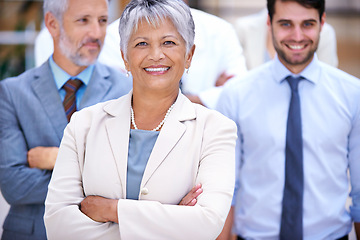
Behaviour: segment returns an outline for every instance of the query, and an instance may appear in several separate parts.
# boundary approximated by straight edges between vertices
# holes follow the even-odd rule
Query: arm
[[[353,126],[349,135],[349,142],[348,147],[349,151],[348,155],[349,161],[349,168],[351,185],[351,189],[350,196],[352,199],[352,206],[350,206],[350,213],[353,220],[354,221],[355,231],[358,240],[360,237],[360,160],[359,162],[360,156],[360,147],[359,149],[360,141],[360,106],[359,102],[360,98],[358,98],[356,102],[358,103],[358,107],[356,116],[354,117]]]
[[[11,96],[17,92],[11,91],[7,80],[3,80],[0,84],[0,181],[2,193],[7,202],[12,205],[17,204],[43,204],[46,196],[48,184],[51,176],[51,172],[34,168],[29,168],[27,157],[28,146],[30,143],[26,137],[24,130],[25,126],[22,126],[18,114],[20,101],[14,104],[14,102],[20,98]]]
[[[234,207],[232,206],[229,213],[227,218],[223,229],[221,233],[216,240],[235,240],[236,238],[236,236],[232,234],[232,230],[234,214]]]
[[[355,231],[357,239],[360,239],[360,222],[356,222],[354,223],[355,229]]]
[[[225,72],[223,72],[217,79],[215,85],[215,87],[220,87],[224,85],[228,80],[234,77],[234,75],[232,74],[228,74]],[[205,106],[201,100],[199,96],[195,95],[185,94],[190,101],[194,103],[200,104],[204,106]],[[216,93],[218,90],[221,90],[219,88],[214,89]]]
[[[87,196],[80,204],[80,209],[85,215],[89,217],[93,220],[99,222],[113,222],[118,223],[118,217],[117,208],[118,200],[105,198],[98,196]],[[193,187],[189,193],[182,199],[179,205],[190,206],[194,206],[197,201],[197,197],[202,193],[201,184],[197,184],[197,185]]]

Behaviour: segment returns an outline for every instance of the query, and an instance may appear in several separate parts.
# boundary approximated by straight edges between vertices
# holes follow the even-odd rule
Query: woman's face
[[[186,46],[185,42],[170,19],[167,18],[159,24],[156,29],[145,20],[139,22],[137,31],[132,33],[129,40],[127,54],[127,60],[124,59],[126,69],[132,73],[133,78],[134,90],[143,90],[178,91],[179,83],[185,68],[189,68],[194,50],[194,45],[186,56]]]

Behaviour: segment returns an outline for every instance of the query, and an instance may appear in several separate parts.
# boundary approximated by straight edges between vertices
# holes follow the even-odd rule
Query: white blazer
[[[130,108],[132,92],[128,94],[121,98],[92,106],[74,114],[69,124],[65,130],[58,157],[51,180],[45,205],[45,225],[49,239],[119,239],[127,240],[146,239],[165,239],[215,239],[221,231],[230,208],[234,188],[235,174],[235,156],[236,124],[217,112],[191,103],[181,92],[160,133],[148,161],[140,187],[139,200],[127,200],[125,195],[130,122]],[[119,224],[95,222],[81,212],[78,206],[85,196],[97,195],[118,200],[118,218]],[[193,207],[177,205],[196,183],[202,183],[203,192],[198,198],[197,204]]]

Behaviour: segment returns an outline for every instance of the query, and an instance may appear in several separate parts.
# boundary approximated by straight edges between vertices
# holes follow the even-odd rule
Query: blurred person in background
[[[235,21],[234,26],[245,56],[247,68],[250,70],[274,58],[276,53],[272,40],[271,32],[267,26],[267,9],[264,9],[257,13],[242,17],[239,18]],[[336,34],[334,29],[329,23],[324,23],[320,36],[319,44],[316,52],[319,60],[335,67],[338,67],[337,47]]]
[[[236,184],[232,208],[227,223],[230,227],[225,227],[221,239],[228,239],[232,225],[238,239],[280,240],[346,240],[354,222],[358,240],[360,235],[360,80],[334,67],[319,61],[315,52],[319,43],[320,33],[325,23],[325,0],[268,0],[268,25],[272,34],[273,43],[277,54],[274,59],[250,71],[247,77],[228,83],[219,99],[218,110],[236,122],[239,136],[236,149]],[[346,202],[349,196],[349,187],[348,170],[350,175],[352,205],[349,213],[346,208]]]
[[[218,17],[196,9],[191,8],[191,12],[195,23],[195,40],[196,50],[193,58],[191,71],[183,75],[181,83],[182,92],[193,102],[202,104],[209,108],[215,108],[216,103],[221,91],[223,84],[235,76],[242,76],[246,74],[247,70],[242,48],[241,47],[234,28],[230,23]],[[104,47],[99,57],[99,61],[108,65],[121,69],[125,72],[125,67],[121,55],[119,47],[120,39],[118,32],[119,24],[119,18],[108,26]],[[40,32],[35,44],[35,49],[36,65],[41,64],[51,53],[51,45],[50,36],[45,29]],[[183,1],[188,4],[188,0]],[[44,48],[41,46],[49,46]]]
[[[96,62],[102,46],[106,32],[108,13],[108,0],[44,0],[45,24],[53,39],[54,51],[47,61],[39,67],[31,69],[16,77],[5,79],[0,82],[0,185],[3,196],[10,205],[10,209],[3,226],[2,240],[30,239],[37,240],[46,239],[45,227],[43,220],[45,198],[63,132],[73,112],[97,103],[119,97],[129,92],[132,84],[130,80],[121,72]]]
[[[179,89],[179,84],[185,69],[189,69],[195,48],[194,41],[194,23],[188,6],[182,0],[133,0],[126,7],[120,19],[121,52],[126,68],[133,75],[133,91],[118,99],[95,105],[75,113],[64,133],[45,204],[45,224],[49,239],[121,239],[125,240],[146,239],[181,239],[214,240],[221,231],[230,208],[235,180],[235,154],[236,128],[234,122],[215,111],[193,103],[183,95]],[[179,206],[180,201],[194,187],[201,185],[202,192],[191,206]]]

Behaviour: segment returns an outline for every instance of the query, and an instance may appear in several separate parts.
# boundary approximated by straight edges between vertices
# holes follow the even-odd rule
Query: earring
[[[128,71],[127,70],[126,77],[129,77],[130,76],[130,72]]]
[[[189,72],[189,68],[187,68],[186,71],[187,75]]]

